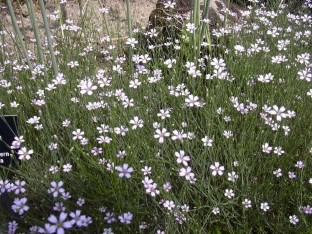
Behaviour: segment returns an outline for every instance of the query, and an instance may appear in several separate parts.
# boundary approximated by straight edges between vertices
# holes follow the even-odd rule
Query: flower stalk
[[[23,53],[26,59],[28,65],[31,72],[33,71],[33,67],[30,61],[27,51],[26,46],[23,40],[23,38],[19,29],[18,24],[17,26],[17,21],[14,13],[12,5],[10,0],[7,0],[7,5],[9,9],[9,12],[13,26],[15,33],[18,39],[18,41],[22,48]]]
[[[43,0],[39,0],[40,7],[44,24],[45,30],[45,34],[47,38],[48,45],[50,53],[52,64],[54,75],[55,76],[57,76],[58,72],[58,68],[56,60],[52,43],[51,35],[49,26],[46,13],[44,4]]]
[[[32,1],[26,1],[28,11],[30,19],[31,19],[31,23],[34,31],[34,35],[36,40],[37,49],[38,51],[39,57],[41,64],[45,64],[45,61],[42,48],[40,37],[39,30],[38,26],[34,9],[34,6]],[[47,74],[46,67],[44,67],[45,78],[46,77],[47,79]]]

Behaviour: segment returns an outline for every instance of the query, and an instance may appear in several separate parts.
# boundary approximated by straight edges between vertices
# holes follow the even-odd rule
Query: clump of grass
[[[218,43],[214,46],[203,40],[201,48],[212,46],[211,53],[189,53],[190,43],[185,38],[193,38],[194,34],[201,36],[199,28],[186,28],[180,38],[166,39],[163,43],[139,47],[135,29],[126,41],[116,40],[100,33],[84,24],[84,29],[68,20],[61,30],[52,30],[53,48],[58,66],[58,74],[54,75],[52,63],[41,64],[36,50],[26,53],[34,67],[33,73],[23,60],[11,52],[16,50],[2,43],[1,48],[6,56],[0,68],[0,115],[18,114],[20,122],[19,134],[12,144],[22,162],[17,168],[0,168],[0,191],[8,193],[12,199],[11,210],[2,210],[0,215],[8,224],[6,232],[60,233],[64,230],[70,233],[268,233],[310,233],[312,172],[308,169],[311,165],[312,144],[311,139],[312,88],[311,83],[311,17],[303,13],[290,14],[285,4],[276,9],[269,9],[255,5],[244,12],[245,18],[225,29],[220,28],[211,32]],[[42,49],[45,56],[44,61],[50,61],[49,48],[45,45]],[[43,64],[47,71],[48,78],[44,78]],[[154,32],[147,32],[148,37],[156,36]],[[88,15],[81,15],[87,23]],[[16,216],[12,216],[8,211],[14,212]]]

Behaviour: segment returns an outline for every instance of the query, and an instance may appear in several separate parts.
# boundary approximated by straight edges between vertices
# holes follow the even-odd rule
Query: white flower
[[[234,182],[235,182],[238,177],[238,175],[233,171],[230,173],[228,173],[228,180]]]
[[[231,189],[226,189],[224,195],[230,199],[235,196],[234,191]]]
[[[154,134],[154,138],[157,138],[155,139],[159,138],[159,142],[161,145],[164,141],[164,137],[169,137],[170,135],[170,133],[166,131],[168,130],[165,128],[161,129],[163,130],[157,129],[156,129],[155,133],[157,134]]]
[[[153,128],[158,129],[156,128],[160,128],[160,123],[156,122],[153,123]]]
[[[131,45],[132,48],[136,47],[134,46],[139,42],[134,38],[128,38],[126,42],[126,44]]]
[[[157,37],[158,34],[156,29],[151,29],[148,33],[149,36],[152,37]]]
[[[276,175],[277,179],[278,178],[282,176],[282,172],[281,168],[276,169],[278,170],[273,171],[273,174]]]
[[[210,148],[212,146],[213,140],[208,138],[206,135],[205,137],[200,140],[203,142],[203,143],[205,147],[209,146]]]
[[[58,143],[53,143],[53,142],[48,146],[49,150],[54,150],[58,148]]]
[[[73,136],[74,134],[73,140],[80,139],[78,140],[82,139],[82,138],[84,134],[83,130],[82,132],[81,129],[77,129],[77,130],[72,132]]]
[[[39,124],[40,118],[40,117],[35,116],[31,118],[26,121],[28,124]]]
[[[108,14],[109,11],[108,8],[102,7],[104,8],[101,8],[99,9],[100,13],[104,13]]]
[[[177,63],[176,62],[176,59],[171,59],[173,60],[170,59],[168,59],[164,62],[165,66],[166,64],[168,68],[172,68],[173,64]]]
[[[258,80],[263,83],[268,83],[274,79],[274,75],[273,75],[270,73],[266,74],[265,76],[261,75],[259,76]]]
[[[153,184],[153,180],[148,178],[146,175],[144,180],[142,180],[142,182],[145,188],[147,188]]]
[[[169,210],[172,210],[175,206],[174,202],[172,201],[166,200],[163,205],[163,206]]]
[[[146,193],[152,195],[150,196],[154,197],[160,193],[160,191],[155,188],[157,188],[157,184],[155,183],[151,184],[146,188]]]
[[[286,110],[284,106],[283,108],[283,106],[279,108],[277,105],[274,105],[273,108],[275,110],[270,110],[269,113],[273,115],[277,115],[276,116],[277,121],[281,121],[283,119],[281,118],[286,118],[287,116],[287,114],[283,112]]]
[[[142,169],[140,170],[142,171],[144,175],[151,174],[151,167],[146,166]]]
[[[169,109],[163,110],[165,109],[161,109],[160,111],[161,112],[156,115],[162,119],[169,118],[170,117],[170,113]]]
[[[304,162],[300,161],[297,161],[295,165],[295,167],[298,167],[299,169],[303,169],[306,165],[305,166]]]
[[[221,176],[222,175],[224,170],[225,170],[224,166],[220,166],[220,163],[219,162],[215,162],[215,165],[211,165],[210,168],[212,171],[213,169],[212,175],[214,176],[218,175],[217,174]]]
[[[185,105],[189,107],[193,107],[195,106],[199,107],[200,106],[199,97],[193,95],[189,95],[186,99],[185,97]]]
[[[179,163],[181,163],[186,166],[188,166],[188,161],[190,161],[190,157],[185,155],[185,152],[182,150],[179,151],[181,152],[175,152],[175,156],[177,157],[177,163],[181,164]]]
[[[176,140],[183,141],[183,138],[187,138],[189,136],[182,130],[183,131],[174,130],[173,132],[173,136],[170,138],[175,141]]]
[[[299,218],[295,215],[291,216],[289,216],[290,223],[294,225],[295,225],[299,222]]]
[[[220,213],[220,209],[218,207],[214,207],[212,211],[212,212],[214,215],[218,215]]]
[[[97,86],[94,86],[92,80],[90,79],[85,79],[87,80],[82,80],[78,86],[78,87],[82,88],[81,89],[80,93],[83,94],[88,93],[86,94],[91,95],[93,94],[93,90],[96,90],[97,88]]]
[[[171,182],[165,182],[163,186],[163,187],[166,192],[170,192],[168,191],[172,189],[172,188],[171,184],[169,183]]]
[[[232,131],[226,131],[226,129],[223,133],[223,134],[227,139],[233,136],[233,135]]]
[[[269,154],[271,152],[272,148],[270,145],[269,147],[269,143],[264,143],[266,144],[262,145],[262,151],[265,153]]]
[[[191,32],[189,33],[193,33],[196,29],[195,24],[193,23],[187,23],[186,26],[186,31]]]
[[[260,208],[265,212],[269,210],[270,208],[267,202],[263,202],[265,203],[261,203],[261,207]]]
[[[241,203],[246,207],[244,208],[248,208],[247,209],[252,207],[251,202],[252,204],[251,200],[247,199],[246,199]]]
[[[78,61],[72,61],[67,64],[67,65],[71,67],[72,68],[78,66],[79,66],[79,65]]]
[[[104,137],[105,136],[101,136],[97,138],[96,138],[99,144],[108,143],[110,143],[112,140],[112,138],[106,136]]]
[[[274,147],[274,153],[280,156],[281,155],[285,153],[283,149],[281,148],[283,147]]]
[[[191,172],[191,167],[186,167],[188,168],[181,168],[180,171],[179,175],[183,177],[185,177],[186,180],[192,180],[195,176],[195,174]]]
[[[66,128],[67,127],[69,126],[70,122],[68,119],[65,119],[62,124],[62,126]]]
[[[28,160],[30,159],[30,155],[33,154],[34,151],[32,150],[27,151],[26,147],[24,147],[20,149],[17,154],[19,155],[19,159],[21,160],[25,159]]]
[[[58,172],[59,170],[58,166],[51,166],[49,169],[50,173],[51,171],[53,175],[54,174]]]
[[[10,106],[13,108],[17,108],[19,105],[15,100],[14,102],[10,102]]]
[[[211,64],[214,68],[215,69],[219,69],[220,67],[223,68],[226,66],[224,59],[220,58],[222,59],[213,58],[211,62]]]
[[[72,165],[68,164],[64,165],[63,166],[63,171],[66,172],[70,172],[72,168]]]
[[[114,128],[114,132],[118,135],[121,134],[123,136],[127,135],[126,134],[127,131],[128,133],[128,128],[126,128],[123,126],[119,127]]]
[[[165,8],[169,8],[173,9],[175,7],[176,3],[177,2],[173,1],[167,0],[169,1],[164,2],[164,6]]]
[[[237,52],[240,53],[246,50],[245,49],[242,45],[235,45],[234,48],[236,52],[237,54]]]
[[[137,87],[141,85],[141,82],[137,79],[133,80],[131,80],[129,86],[131,88],[137,89]]]

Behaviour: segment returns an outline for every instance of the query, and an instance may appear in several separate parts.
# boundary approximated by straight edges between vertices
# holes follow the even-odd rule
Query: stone
[[[173,26],[176,32],[181,31],[184,24],[191,17],[192,4],[192,0],[175,0],[175,5],[174,9],[170,8],[166,8],[164,3],[168,0],[158,0],[156,5],[156,9],[151,12],[149,19],[149,25],[147,30],[156,29],[158,33],[162,36],[168,36],[168,27]],[[229,3],[229,6],[227,0],[210,0],[209,18],[208,16],[210,27],[212,29],[222,25],[224,21],[225,17],[227,17],[227,24],[232,24],[241,16],[241,12],[245,9],[243,7],[237,4],[233,3]],[[201,14],[203,14],[204,8],[204,0],[201,0],[200,3]]]

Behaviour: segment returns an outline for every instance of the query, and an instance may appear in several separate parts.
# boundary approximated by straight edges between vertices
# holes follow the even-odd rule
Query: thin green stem
[[[10,0],[7,0],[7,4],[9,9],[9,12],[13,26],[15,33],[18,38],[18,42],[19,42],[21,46],[25,57],[28,65],[31,72],[33,72],[33,67],[28,56],[27,50],[24,42],[20,31],[18,26],[17,23],[16,17],[15,17],[12,5]]]
[[[0,52],[0,61],[2,66],[4,63],[4,48],[5,48],[4,46],[5,42],[3,33],[3,24],[1,18],[0,20],[0,32],[2,32],[0,35],[0,40],[1,40],[0,42],[1,44],[0,48],[2,52],[1,54]]]
[[[17,0],[18,10],[20,18],[20,19],[22,26],[23,32],[25,32],[24,19],[23,20],[24,16],[23,18],[22,12],[20,0]],[[26,50],[27,48],[27,42],[26,44],[25,42]],[[26,40],[24,41],[26,42]]]
[[[39,56],[41,64],[45,64],[45,61],[43,53],[42,48],[40,37],[39,29],[38,26],[34,9],[34,6],[32,1],[26,1],[27,6],[29,15],[30,17],[32,26],[34,31],[34,35],[36,39],[36,43]],[[44,70],[45,78],[47,78],[47,74],[46,67],[45,65]]]
[[[57,0],[55,0],[55,4],[57,9],[58,9],[59,13],[58,11],[59,21],[61,26],[63,25],[63,21],[66,20],[66,9],[64,5],[66,3],[62,3],[64,4],[60,7],[60,6]],[[63,40],[64,38],[64,31],[63,27],[59,28],[61,29],[61,33]]]
[[[105,12],[103,13],[104,25],[108,36],[110,36],[110,31],[108,25],[107,16],[106,18],[106,13]],[[98,1],[99,4],[102,9],[104,7],[102,3],[100,2],[102,1]]]
[[[47,38],[48,44],[49,49],[52,62],[53,72],[54,72],[54,76],[57,76],[58,72],[58,68],[56,60],[52,43],[51,35],[46,13],[44,4],[43,0],[39,0],[40,7],[44,24],[45,30],[45,34]]]
[[[209,44],[209,52],[211,53],[212,50],[211,45],[211,41],[209,29],[209,25],[208,22],[204,22],[207,21],[208,21],[209,17],[210,1],[211,0],[207,0],[205,4],[205,8],[204,13],[202,24],[201,30],[200,45],[201,45],[205,36],[206,36],[207,43]],[[208,24],[208,27],[205,26],[207,26]]]
[[[130,6],[130,0],[126,0],[127,8],[127,18],[128,28],[128,32],[129,38],[132,38],[132,27],[131,23]],[[133,69],[132,58],[133,50],[131,45],[129,48],[129,57],[130,73],[131,78],[133,74]]]
[[[132,27],[131,23],[130,8],[130,0],[126,0],[127,10],[127,18],[128,28],[128,32],[129,38],[132,38]]]

